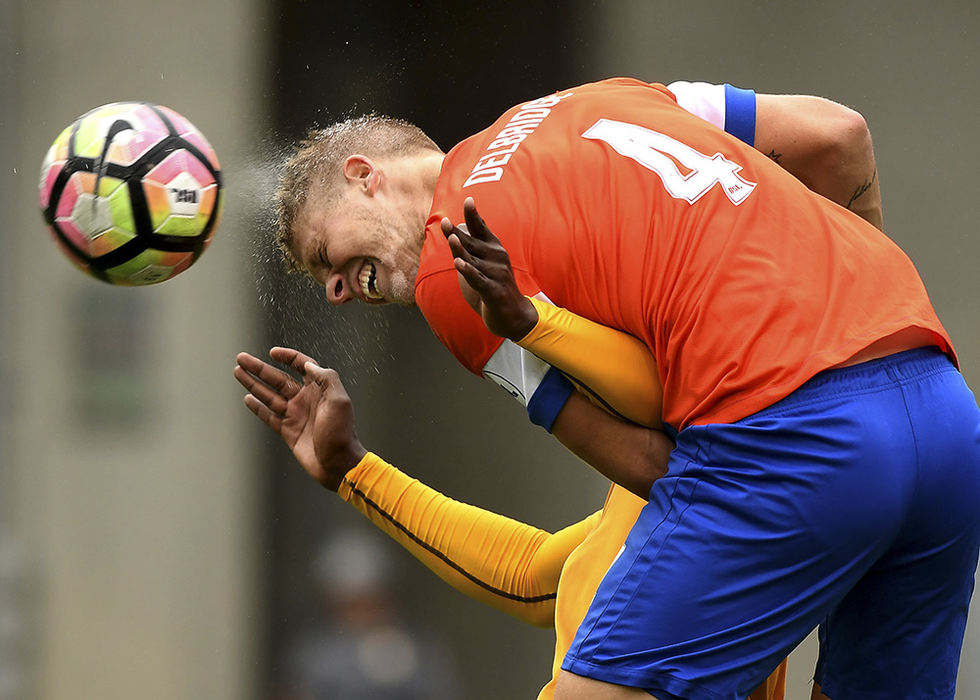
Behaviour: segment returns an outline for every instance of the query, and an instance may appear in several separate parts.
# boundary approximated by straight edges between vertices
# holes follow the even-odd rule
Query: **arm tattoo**
[[[850,209],[852,204],[868,190],[874,183],[877,177],[877,170],[875,169],[870,180],[857,187],[851,197],[846,206],[846,208]]]
[[[782,154],[780,153],[776,153],[774,149],[771,149],[767,156],[769,158],[778,164]]]

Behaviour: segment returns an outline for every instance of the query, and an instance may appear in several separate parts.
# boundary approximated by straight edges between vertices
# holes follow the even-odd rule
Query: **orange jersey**
[[[753,148],[679,107],[668,89],[631,79],[615,79],[574,88],[511,108],[494,125],[456,146],[445,158],[429,218],[416,287],[416,301],[435,333],[465,367],[479,374],[500,344],[463,300],[439,220],[462,221],[462,200],[472,195],[482,216],[508,249],[521,291],[530,296],[542,293],[553,303],[599,323],[630,333],[645,343],[655,357],[664,391],[664,421],[679,429],[692,424],[734,421],[777,402],[818,372],[847,360],[875,341],[909,328],[922,328],[952,357],[952,348],[911,262],[895,244],[865,220],[817,195]]]

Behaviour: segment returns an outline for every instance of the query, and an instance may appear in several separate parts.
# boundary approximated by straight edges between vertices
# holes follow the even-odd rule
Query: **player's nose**
[[[334,305],[339,305],[348,302],[354,298],[349,286],[341,274],[335,273],[328,277],[325,286],[325,291],[328,302]]]

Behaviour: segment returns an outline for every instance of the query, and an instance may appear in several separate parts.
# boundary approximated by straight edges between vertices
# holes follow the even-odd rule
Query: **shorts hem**
[[[891,693],[897,692],[897,689],[889,689],[887,695],[883,695],[884,691],[880,690],[863,693],[859,691],[849,690],[842,684],[836,682],[825,674],[822,678],[818,675],[813,680],[820,685],[822,693],[830,700],[834,700],[839,697],[857,700],[880,700],[886,697],[899,697]],[[906,690],[899,696],[910,700],[954,700],[955,689],[949,691],[926,695],[908,695]]]
[[[672,700],[679,697],[689,700],[728,700],[730,696],[723,696],[689,681],[679,679],[664,673],[651,673],[639,670],[598,665],[566,656],[562,669],[594,680],[641,689],[663,700]],[[663,692],[668,695],[663,698]]]

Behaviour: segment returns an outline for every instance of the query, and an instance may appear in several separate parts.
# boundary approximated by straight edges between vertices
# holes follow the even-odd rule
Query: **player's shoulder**
[[[588,109],[585,105],[602,104],[606,106],[613,104],[629,103],[648,104],[653,103],[676,104],[676,100],[673,94],[663,83],[647,81],[639,78],[624,76],[616,76],[602,79],[561,90],[554,94],[566,98],[566,104]]]
[[[452,216],[434,208],[426,223],[423,243],[415,282],[416,300],[420,307],[431,298],[437,298],[445,291],[453,288],[457,285],[453,257],[441,229],[440,222],[444,216]],[[418,297],[422,290],[422,299]]]
[[[485,328],[481,318],[466,302],[461,293],[455,269],[434,266],[426,271],[420,267],[415,289],[415,301],[430,328],[437,338],[454,356],[462,365],[475,374],[480,375],[488,360],[504,340],[492,334]]]

